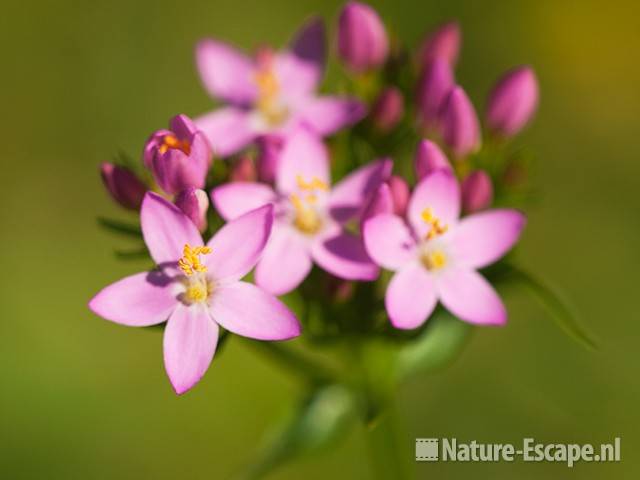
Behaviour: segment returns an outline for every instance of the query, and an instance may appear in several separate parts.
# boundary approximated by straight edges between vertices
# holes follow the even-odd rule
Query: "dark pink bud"
[[[538,102],[538,84],[535,74],[531,68],[526,66],[513,69],[501,77],[492,90],[489,97],[485,116],[488,129],[493,133],[503,137],[510,137],[516,135],[529,121],[537,108]]]
[[[132,210],[138,210],[140,207],[147,188],[137,176],[129,169],[106,162],[101,164],[100,170],[103,182],[109,193],[114,200],[123,207]]]
[[[429,140],[422,140],[418,145],[414,159],[414,165],[416,177],[418,181],[437,170],[453,171],[451,165],[442,150],[433,142]]]
[[[393,175],[389,178],[388,183],[393,202],[394,213],[399,216],[405,216],[406,211],[410,196],[410,190],[406,181],[400,176]]]
[[[243,155],[235,161],[231,169],[230,176],[230,180],[233,182],[252,182],[256,181],[257,177],[256,167],[255,167],[254,163],[250,157],[246,155]]]
[[[273,183],[275,179],[278,164],[283,143],[282,138],[272,135],[268,135],[259,138],[257,142],[258,146],[258,155],[256,159],[256,166],[258,179],[262,182],[269,183]]]
[[[355,72],[362,72],[380,67],[385,62],[389,49],[387,36],[384,25],[377,12],[370,6],[361,2],[349,1],[343,8],[340,14],[338,29],[338,53],[340,58],[349,69]]]
[[[442,59],[435,59],[425,65],[419,79],[416,93],[419,113],[424,126],[429,129],[438,129],[440,119],[439,116],[443,103],[446,99],[449,92],[455,84],[453,72],[449,63]]]
[[[491,179],[485,171],[481,170],[477,170],[470,173],[464,180],[461,185],[462,193],[462,202],[464,211],[471,213],[486,209],[490,206],[493,200],[493,188]]]
[[[209,204],[208,196],[203,190],[192,188],[187,188],[178,194],[175,199],[175,204],[188,216],[201,232],[205,230],[207,226],[207,219],[206,215]]]
[[[456,64],[458,59],[460,50],[462,37],[460,27],[457,21],[452,21],[441,25],[427,35],[420,49],[420,64],[425,65],[437,58],[443,59],[452,66]]]
[[[394,213],[394,202],[390,187],[387,183],[382,183],[372,196],[362,215],[362,225],[367,220],[379,214]]]
[[[404,99],[400,90],[394,87],[388,87],[379,96],[372,109],[371,118],[373,123],[381,132],[387,132],[393,129],[402,119],[404,112]]]
[[[443,105],[442,114],[442,132],[443,140],[456,158],[462,158],[477,151],[481,145],[480,130],[478,119],[474,107],[464,91],[461,87],[457,86],[452,89]]]

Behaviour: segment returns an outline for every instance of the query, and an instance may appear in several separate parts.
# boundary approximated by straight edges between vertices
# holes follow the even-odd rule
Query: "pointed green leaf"
[[[97,220],[99,225],[104,228],[114,233],[132,237],[141,238],[142,236],[142,231],[138,225],[132,224],[118,220],[111,219],[103,217],[98,217]]]

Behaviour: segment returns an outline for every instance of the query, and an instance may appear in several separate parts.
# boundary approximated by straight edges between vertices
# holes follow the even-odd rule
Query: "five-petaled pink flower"
[[[296,36],[289,49],[278,52],[262,49],[253,59],[231,46],[216,40],[208,39],[200,41],[196,48],[196,63],[204,87],[211,96],[222,100],[229,105],[195,119],[196,124],[206,135],[216,155],[227,156],[238,151],[261,135],[274,134],[284,137],[302,123],[323,137],[361,119],[365,110],[362,103],[352,98],[328,96],[317,96],[315,92],[323,74],[326,58],[326,43],[324,25],[320,19],[314,19],[306,24]]]
[[[367,250],[372,259],[382,267],[396,272],[389,283],[385,298],[386,309],[392,323],[396,328],[413,329],[424,323],[433,311],[438,300],[455,316],[470,323],[499,325],[506,323],[506,310],[498,295],[486,279],[476,271],[497,261],[516,243],[525,224],[525,218],[519,211],[508,209],[489,210],[460,219],[461,197],[458,182],[450,172],[439,170],[426,177],[416,186],[408,207],[408,226],[401,218],[391,214],[379,214],[364,223],[364,239]]]
[[[147,193],[141,208],[141,223],[145,242],[153,259],[158,266],[156,270],[129,276],[105,288],[91,300],[89,306],[93,312],[111,321],[129,326],[148,326],[161,323],[168,319],[164,335],[164,360],[166,371],[176,393],[181,394],[193,387],[205,373],[213,357],[218,339],[219,325],[236,334],[262,340],[281,340],[299,336],[300,327],[295,317],[279,300],[255,286],[241,280],[256,264],[269,238],[273,220],[273,207],[269,205],[251,211],[222,227],[205,246],[194,223],[176,207],[154,193]]]
[[[338,277],[350,280],[374,280],[379,275],[379,269],[366,254],[361,236],[349,232],[348,224],[356,225],[371,196],[388,177],[392,167],[391,160],[378,160],[358,169],[331,188],[328,153],[322,141],[312,133],[303,129],[295,133],[283,147],[276,176],[275,189],[266,184],[246,182],[231,183],[215,188],[212,192],[213,203],[224,219],[231,219],[261,205],[272,202],[275,206],[275,219],[273,232],[263,256],[256,267],[255,280],[260,287],[276,295],[287,293],[297,287],[309,273],[314,262],[325,270]]]

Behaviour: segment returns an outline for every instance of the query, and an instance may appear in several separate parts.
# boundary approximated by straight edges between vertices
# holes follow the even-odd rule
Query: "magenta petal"
[[[453,172],[451,165],[445,155],[435,142],[428,140],[422,140],[419,144],[414,157],[414,166],[417,180],[420,180],[433,172],[441,169]]]
[[[415,242],[408,228],[402,219],[396,215],[388,214],[381,214],[372,218],[365,222],[363,234],[366,250],[372,259],[379,265],[390,270],[396,270],[404,266],[413,258],[415,258]]]
[[[188,306],[180,304],[169,319],[165,330],[163,343],[165,370],[176,393],[181,394],[192,388],[203,376],[210,364],[216,349],[218,337],[218,327],[211,317],[207,308],[200,305]]]
[[[273,228],[271,237],[255,270],[255,281],[258,286],[268,292],[275,295],[283,295],[293,290],[306,278],[312,267],[312,263],[309,246],[304,238],[288,226],[280,225],[276,223]]]
[[[370,163],[354,171],[342,180],[332,189],[329,200],[330,212],[335,220],[342,222],[346,222],[362,212],[370,198],[377,190],[382,182],[386,181],[391,173],[392,167],[392,161],[389,159],[382,159]]]
[[[126,277],[106,287],[93,297],[89,303],[89,308],[96,314],[108,320],[125,325],[140,327],[154,325],[166,321],[178,303],[176,297],[172,292],[170,279],[157,272],[145,272]]]
[[[350,234],[346,232],[336,232],[321,238],[315,240],[312,246],[312,258],[322,268],[335,276],[348,280],[361,280],[368,281],[376,279],[379,274],[379,268],[371,259],[366,252],[361,238]]]
[[[495,209],[469,216],[462,219],[456,228],[453,237],[451,247],[457,264],[474,269],[482,268],[495,262],[508,252],[518,240],[526,222],[525,216],[516,210],[502,209]]]
[[[212,97],[222,99],[234,104],[246,105],[252,102],[257,94],[257,85],[254,79],[255,69],[252,60],[241,52],[224,43],[209,39],[205,39],[199,42],[196,47],[196,62],[198,71],[205,88]]]
[[[433,311],[437,303],[437,297],[433,280],[424,267],[418,263],[411,263],[395,274],[388,285],[385,297],[385,306],[391,322],[396,328],[405,329],[417,328],[425,322]]]
[[[289,137],[282,150],[276,178],[276,186],[279,193],[288,194],[298,190],[298,178],[310,183],[315,177],[328,185],[330,180],[328,151],[322,140],[313,133],[301,127]]]
[[[330,97],[318,97],[304,104],[299,113],[302,122],[321,136],[328,136],[343,128],[356,123],[363,118],[366,112],[365,106],[359,101],[352,98]]]
[[[284,340],[298,336],[301,330],[298,321],[291,311],[280,301],[272,295],[265,292],[254,285],[244,282],[238,282],[223,287],[213,294],[210,309],[214,320],[228,330],[238,335],[261,340]]]
[[[195,120],[197,127],[204,133],[212,148],[214,155],[226,157],[237,152],[250,143],[256,137],[256,133],[252,127],[250,113],[240,109],[230,107],[216,110],[210,113],[201,116]]]
[[[450,172],[439,170],[422,179],[415,188],[408,207],[408,219],[411,225],[420,237],[426,235],[431,227],[422,219],[422,214],[425,209],[430,208],[433,215],[439,219],[442,225],[447,225],[450,229],[453,224],[457,223],[460,213],[460,206],[461,202],[459,185],[456,179]]]
[[[229,222],[220,229],[207,244],[212,250],[210,254],[206,255],[203,259],[210,273],[216,280],[224,282],[238,280],[248,273],[255,265],[259,259],[270,236],[273,220],[273,206],[269,204],[249,212]]]
[[[364,223],[369,219],[381,214],[392,214],[394,211],[394,203],[392,193],[389,184],[385,183],[382,183],[373,195],[364,210],[362,216],[362,221],[361,230],[364,226]]]
[[[148,192],[145,196],[141,209],[141,226],[145,242],[154,261],[158,265],[177,262],[182,256],[184,245],[198,246],[203,244],[201,236],[193,222],[177,207],[153,192]]]
[[[506,310],[500,298],[488,281],[476,271],[457,268],[449,268],[442,272],[437,278],[437,288],[442,304],[453,314],[462,320],[475,324],[503,325],[507,318]]]
[[[223,185],[212,190],[211,197],[216,209],[225,220],[231,220],[249,211],[273,202],[276,200],[276,195],[272,188],[265,184],[249,182],[231,182]]]

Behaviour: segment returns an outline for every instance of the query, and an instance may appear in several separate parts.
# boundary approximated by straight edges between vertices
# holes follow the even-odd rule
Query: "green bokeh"
[[[177,399],[163,373],[160,333],[117,326],[94,317],[86,308],[87,299],[106,283],[145,267],[144,263],[117,263],[112,256],[113,246],[127,246],[95,227],[96,214],[120,214],[104,194],[97,176],[97,164],[123,149],[138,153],[146,136],[178,111],[196,115],[211,105],[199,84],[193,65],[193,44],[207,34],[249,47],[264,43],[283,44],[305,16],[318,11],[333,23],[340,3],[332,1],[86,1],[62,0],[58,2],[4,2],[0,19],[2,169],[0,195],[0,261],[4,270],[0,291],[0,379],[0,477],[9,479],[28,478],[225,478],[250,459],[271,420],[286,411],[300,392],[296,383],[239,343],[231,343],[195,390]],[[633,478],[640,475],[638,348],[640,325],[637,305],[640,232],[638,191],[640,170],[640,68],[637,59],[640,42],[640,8],[635,1],[393,1],[375,2],[392,30],[414,45],[426,29],[448,18],[459,17],[464,29],[465,43],[458,76],[479,107],[496,75],[518,62],[534,65],[541,81],[542,103],[536,122],[523,138],[540,159],[536,177],[541,196],[532,213],[519,255],[521,263],[559,287],[581,315],[584,324],[600,338],[599,352],[588,353],[559,332],[539,307],[521,294],[508,297],[511,320],[506,329],[478,329],[461,359],[451,368],[407,384],[398,391],[409,456],[413,455],[413,437],[447,436],[489,442],[517,441],[526,436],[550,442],[606,442],[622,436],[621,464],[581,464],[570,470],[560,464],[420,464],[415,467],[420,478]],[[356,429],[338,449],[293,463],[272,476],[280,479],[370,478],[362,429]]]

